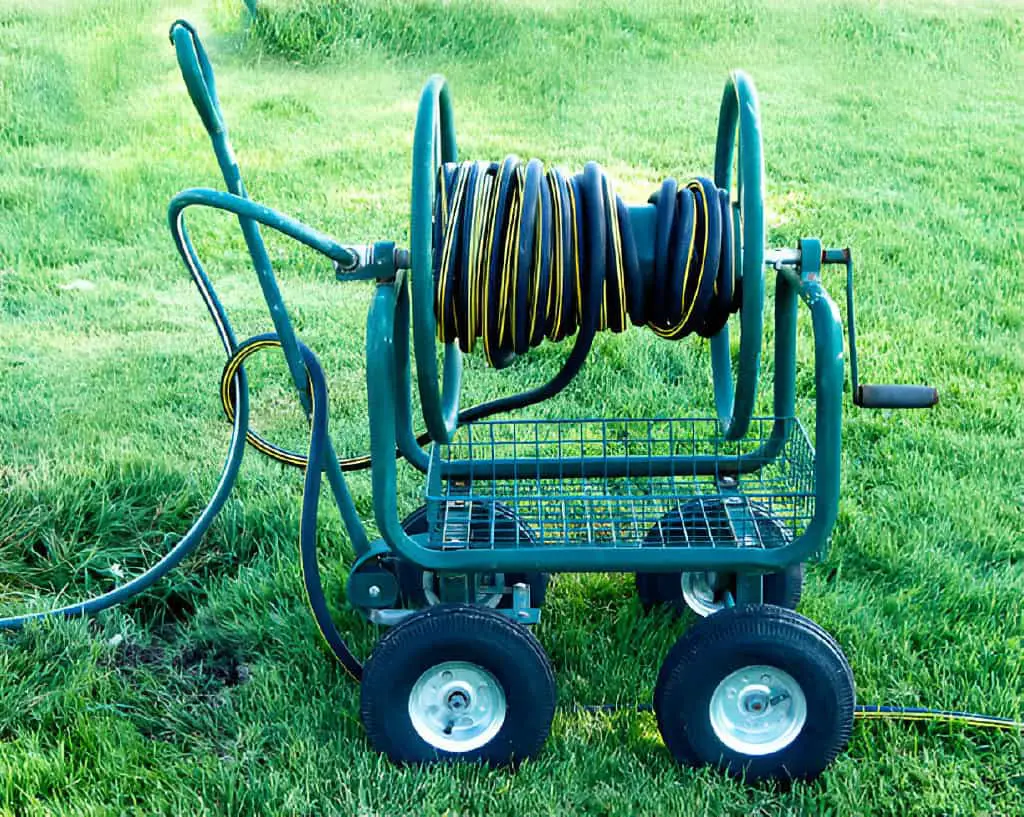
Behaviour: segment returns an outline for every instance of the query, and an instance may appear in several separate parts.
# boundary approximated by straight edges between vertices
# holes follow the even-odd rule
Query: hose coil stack
[[[571,175],[554,166],[545,172],[541,161],[510,156],[500,162],[445,162],[438,170],[433,226],[434,309],[438,339],[470,353],[481,340],[488,363],[500,369],[544,340],[560,341],[591,320],[598,331],[624,332],[629,324],[650,326],[659,336],[675,341],[695,332],[705,338],[716,334],[741,304],[741,279],[729,193],[702,176],[682,185],[668,178],[650,200],[656,207],[656,232],[653,271],[642,273],[628,208],[615,193],[610,179],[592,162],[583,174]],[[597,304],[588,303],[592,291]]]

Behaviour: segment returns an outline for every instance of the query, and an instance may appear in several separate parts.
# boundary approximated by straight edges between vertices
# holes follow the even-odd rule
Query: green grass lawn
[[[860,702],[975,710],[1021,719],[1024,706],[1024,7],[1018,3],[744,0],[558,2],[309,0],[267,2],[247,31],[237,0],[0,0],[0,582],[5,613],[89,597],[150,565],[177,539],[213,491],[228,436],[215,391],[222,361],[209,321],[173,248],[164,217],[169,197],[186,186],[221,186],[208,142],[183,88],[165,32],[177,15],[190,17],[205,35],[240,162],[252,195],[344,239],[406,238],[412,126],[420,86],[435,71],[451,80],[462,155],[496,160],[511,152],[574,168],[599,160],[627,200],[643,201],[664,176],[710,171],[719,96],[728,69],[746,68],[761,90],[771,244],[783,247],[808,234],[854,250],[859,264],[859,335],[865,380],[936,384],[943,400],[931,413],[846,412],[841,512],[828,558],[810,569],[802,611],[834,633],[854,665]],[[323,651],[302,595],[295,547],[302,476],[249,454],[233,498],[196,556],[150,593],[93,621],[51,622],[0,638],[0,814],[535,815],[1024,814],[1024,744],[1020,736],[933,725],[858,723],[849,749],[817,783],[755,788],[673,764],[650,715],[585,716],[570,711],[576,703],[649,700],[661,658],[688,623],[641,613],[630,576],[559,576],[537,633],[556,666],[562,710],[543,753],[516,773],[467,767],[397,770],[370,751],[358,719],[358,690]],[[684,415],[712,411],[706,343],[668,343],[637,330],[598,340],[591,363],[565,394],[533,411],[543,417]],[[332,428],[339,450],[355,454],[367,447],[363,336],[370,286],[335,283],[328,265],[278,239],[269,244],[300,335],[323,358],[332,392]],[[191,230],[241,335],[270,329],[237,227],[229,218],[195,214]],[[305,432],[276,359],[253,362],[255,421],[274,438],[301,448]],[[547,345],[502,373],[468,362],[464,403],[522,389],[554,373],[566,349]],[[324,513],[321,554],[339,620],[364,655],[377,635],[341,599],[350,549],[336,515]],[[805,420],[812,410],[813,368],[806,323],[797,391]],[[369,478],[359,474],[351,485],[363,518],[372,516]],[[420,482],[407,473],[401,486],[402,509],[415,508]],[[840,274],[827,272],[828,287],[842,295]]]

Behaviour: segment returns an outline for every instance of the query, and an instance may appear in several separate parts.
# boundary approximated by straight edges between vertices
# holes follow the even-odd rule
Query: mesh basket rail
[[[814,453],[805,430],[796,419],[756,418],[747,436],[738,441],[725,440],[715,419],[637,419],[481,421],[459,428],[451,443],[434,445],[428,477],[429,546],[438,549],[597,546],[613,548],[662,547],[780,547],[792,541],[807,528],[814,511]]]

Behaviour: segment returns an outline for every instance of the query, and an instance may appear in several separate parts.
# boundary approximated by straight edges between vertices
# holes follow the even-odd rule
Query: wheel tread
[[[799,758],[801,764],[791,769],[783,766],[774,770],[764,756],[738,764],[719,755],[719,764],[734,776],[748,771],[747,779],[763,777],[815,777],[847,746],[852,731],[855,702],[855,684],[849,664],[835,639],[816,623],[794,611],[772,605],[746,605],[722,611],[699,621],[671,648],[661,668],[654,694],[654,707],[666,746],[677,760],[692,765],[716,761],[701,747],[693,744],[686,728],[680,730],[675,727],[675,710],[681,700],[686,700],[687,678],[694,668],[707,662],[709,649],[715,648],[712,657],[726,644],[782,644],[809,659],[817,649],[831,655],[826,668],[820,659],[814,659],[835,692],[837,725],[827,743],[815,757]],[[798,634],[810,636],[811,640],[802,639]]]

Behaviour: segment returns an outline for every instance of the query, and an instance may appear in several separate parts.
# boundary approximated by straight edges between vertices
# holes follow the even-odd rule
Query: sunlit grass
[[[709,171],[722,81],[733,66],[751,72],[762,94],[772,244],[812,235],[856,252],[862,376],[877,382],[932,382],[943,396],[932,413],[846,413],[841,514],[828,560],[811,568],[801,610],[834,633],[852,659],[862,701],[1024,715],[1024,269],[1021,117],[1024,110],[1024,11],[1018,3],[738,2],[425,2],[273,0],[246,24],[239,2],[5,2],[0,7],[0,578],[6,611],[33,610],[107,589],[160,558],[203,505],[215,484],[228,436],[215,393],[222,362],[210,324],[166,233],[166,202],[182,187],[220,185],[215,163],[178,75],[166,27],[181,14],[201,25],[245,179],[253,196],[347,240],[407,239],[409,163],[415,102],[426,75],[441,71],[451,80],[462,155],[496,160],[509,152],[575,168],[599,160],[631,201],[643,200],[663,177]],[[559,577],[537,633],[555,663],[565,710],[541,756],[515,774],[464,767],[398,771],[370,752],[357,717],[358,691],[322,652],[302,596],[295,549],[301,477],[248,454],[234,497],[195,558],[140,600],[91,622],[57,622],[3,638],[0,647],[0,810],[8,814],[858,814],[1019,814],[1024,795],[1022,739],[949,727],[857,726],[851,748],[817,784],[755,789],[672,764],[649,715],[594,718],[569,713],[572,704],[648,700],[663,654],[686,624],[641,614],[628,576]],[[685,415],[712,411],[707,348],[696,340],[673,345],[639,331],[602,339],[574,387],[531,413],[547,417]],[[329,266],[275,239],[270,249],[301,335],[326,363],[332,395],[332,428],[339,450],[355,453],[367,447],[363,337],[368,285],[335,283]],[[197,213],[191,229],[240,335],[271,329],[235,222]],[[306,429],[289,404],[283,367],[270,359],[253,362],[255,422],[272,437],[301,448]],[[519,390],[553,374],[566,350],[546,345],[507,372],[490,372],[478,358],[467,363],[464,403]],[[325,502],[322,557],[341,623],[365,655],[376,634],[340,600],[349,545]],[[797,393],[808,418],[813,390],[811,346],[803,344]],[[402,476],[401,508],[412,510],[423,486],[414,474]],[[357,475],[351,486],[364,519],[371,515],[369,479]],[[843,281],[829,273],[826,284],[840,296]]]

